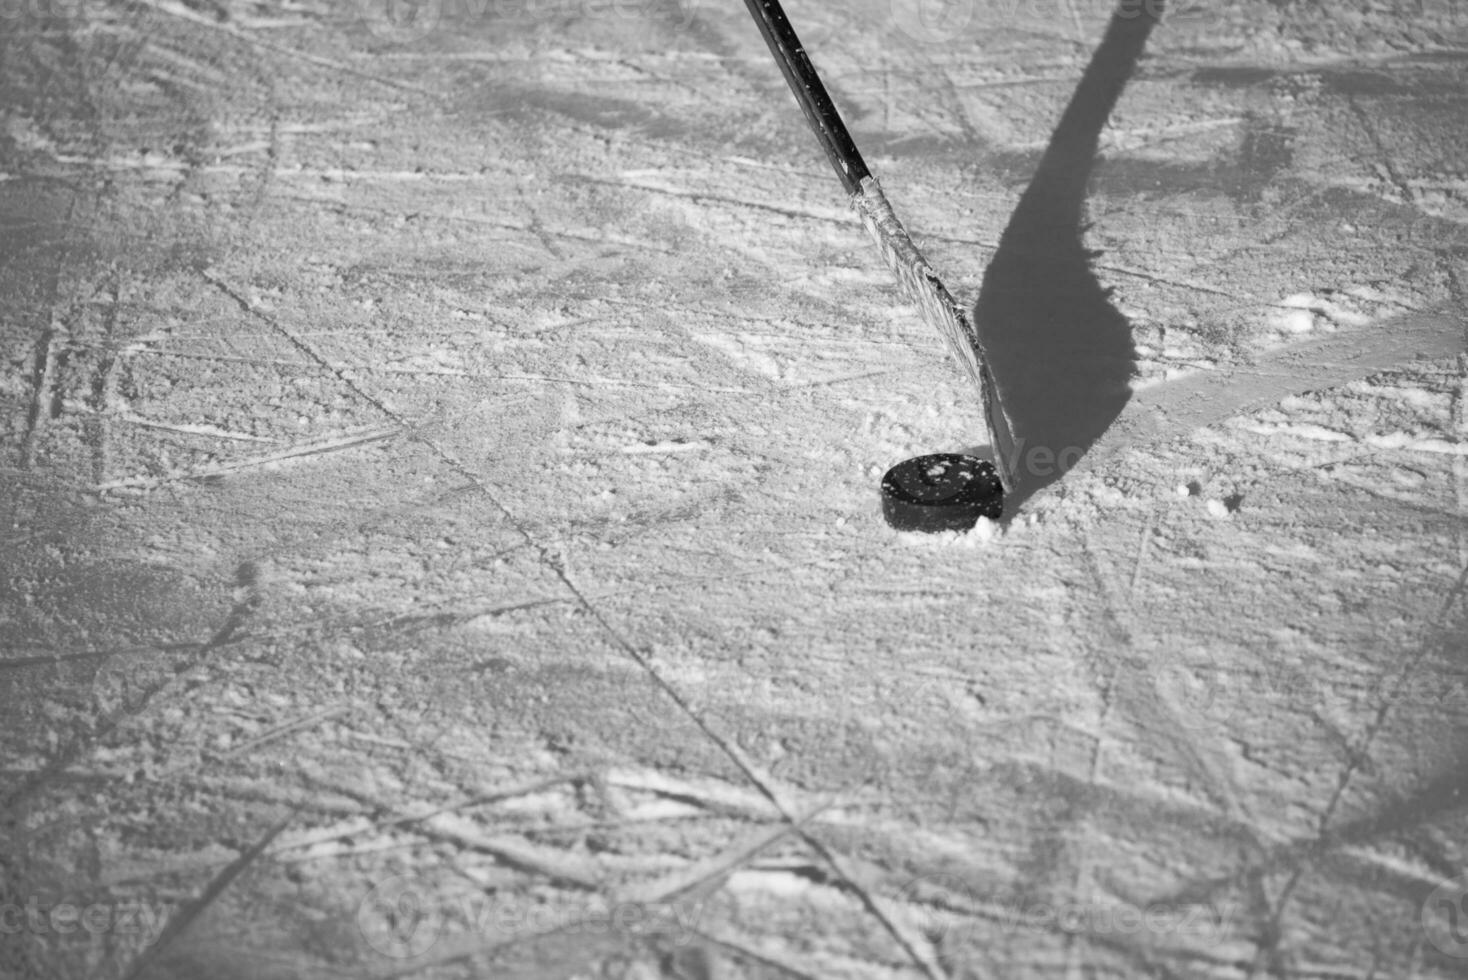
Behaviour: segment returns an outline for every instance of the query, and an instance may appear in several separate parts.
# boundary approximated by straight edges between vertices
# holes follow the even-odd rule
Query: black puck
[[[993,464],[976,457],[960,454],[932,454],[905,460],[888,470],[881,482],[883,513],[889,525],[899,531],[966,531],[975,525],[980,517],[997,519],[1003,510],[1003,488]]]

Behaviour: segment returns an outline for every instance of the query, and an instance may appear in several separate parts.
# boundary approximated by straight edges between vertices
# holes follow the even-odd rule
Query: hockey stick
[[[1012,430],[987,367],[979,338],[971,323],[912,240],[867,167],[778,0],[744,0],[806,118],[846,190],[867,231],[908,298],[918,306],[924,319],[942,335],[959,365],[978,388],[998,475],[1007,493],[1015,488],[1010,466],[1014,459]]]

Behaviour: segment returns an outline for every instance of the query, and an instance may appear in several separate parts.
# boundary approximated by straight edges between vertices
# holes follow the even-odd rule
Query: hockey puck
[[[906,460],[889,469],[881,481],[883,514],[889,525],[898,531],[966,531],[975,525],[980,517],[999,518],[1003,508],[1003,488],[994,466],[985,460],[962,454],[932,454]]]

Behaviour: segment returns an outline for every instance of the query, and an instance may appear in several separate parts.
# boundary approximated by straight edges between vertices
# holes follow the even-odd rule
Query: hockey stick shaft
[[[778,0],[744,0],[811,128],[848,193],[858,194],[862,181],[871,174]]]
[[[983,359],[981,343],[964,310],[956,302],[911,239],[863,159],[778,0],[744,0],[808,122],[846,190],[867,231],[908,298],[920,308],[924,319],[939,331],[959,365],[979,391],[997,468],[1006,491],[1014,489],[1009,464],[1013,458],[1013,439],[995,387]]]

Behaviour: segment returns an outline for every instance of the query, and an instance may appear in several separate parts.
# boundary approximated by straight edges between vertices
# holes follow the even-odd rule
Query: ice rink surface
[[[1178,0],[1156,30],[1101,138],[1084,207],[1091,273],[1136,347],[1131,401],[1077,467],[968,535],[898,535],[881,522],[877,483],[902,458],[983,444],[977,398],[866,239],[742,4],[731,0],[420,0],[415,19],[383,0],[27,0],[0,6],[0,978],[201,978],[1135,978],[1452,978],[1468,971],[1468,6],[1449,0]],[[789,0],[786,8],[889,197],[954,294],[969,303],[1112,11],[1102,0]]]

